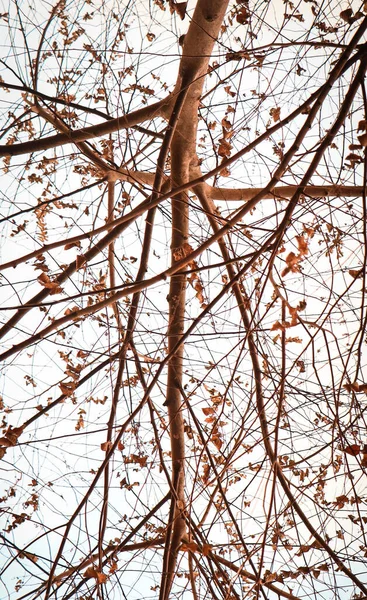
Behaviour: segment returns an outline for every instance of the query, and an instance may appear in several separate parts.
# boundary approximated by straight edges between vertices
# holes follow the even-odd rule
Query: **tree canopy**
[[[367,141],[367,6],[353,1],[342,6],[338,0],[189,0],[99,0],[44,2],[9,0],[0,14],[3,53],[0,60],[1,118],[1,370],[2,374],[0,452],[2,474],[0,598],[36,600],[238,599],[365,599],[367,595],[366,485],[367,455],[366,409],[367,245],[366,153]]]

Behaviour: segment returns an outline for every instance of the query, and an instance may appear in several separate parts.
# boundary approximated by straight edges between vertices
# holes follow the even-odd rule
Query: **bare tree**
[[[211,598],[215,599],[270,598],[367,598],[366,482],[367,456],[366,408],[367,240],[366,160],[367,134],[366,56],[367,7],[352,3],[304,1],[143,0],[62,0],[56,3],[10,0],[1,13],[2,179],[1,197],[2,371],[2,498],[1,598],[62,599]]]

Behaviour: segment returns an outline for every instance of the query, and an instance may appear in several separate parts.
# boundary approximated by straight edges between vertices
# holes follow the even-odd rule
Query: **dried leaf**
[[[300,256],[301,257],[308,255],[309,250],[308,245],[308,241],[304,238],[303,234],[301,235],[296,236],[297,243]]]
[[[290,323],[287,321],[281,322],[277,321],[272,325],[271,330],[283,330],[289,327],[290,327]]]
[[[61,391],[63,395],[70,397],[73,393],[76,387],[77,383],[73,381],[71,382],[61,382],[59,385]]]
[[[344,448],[344,452],[349,455],[353,456],[357,456],[360,452],[360,445],[356,444],[352,444],[352,445],[347,446]]]
[[[238,12],[236,16],[236,19],[239,24],[248,24],[249,19],[251,15],[249,11],[248,11],[246,7],[241,7]]]
[[[269,112],[274,122],[276,122],[280,120],[280,114],[281,108],[279,107],[272,107]]]
[[[287,266],[281,273],[282,277],[286,276],[289,272],[293,272],[295,273],[299,271],[299,262],[301,261],[301,257],[293,252],[290,252],[286,258],[285,261],[287,265]]]
[[[300,369],[299,370],[300,373],[304,373],[306,372],[305,365],[303,360],[299,360],[296,362],[296,366]]]
[[[70,249],[74,247],[78,247],[79,249],[81,246],[81,242],[79,241],[75,241],[77,242],[72,242],[67,244],[64,246],[64,250],[66,250]]]
[[[347,390],[348,392],[355,391],[353,392],[358,392],[360,391],[360,387],[358,383],[356,382],[352,382],[354,383],[347,383],[343,385],[343,388]]]
[[[363,269],[356,270],[352,269],[351,268],[348,272],[350,276],[354,278],[355,279],[364,277],[363,276]]]
[[[84,573],[84,577],[89,578],[95,578],[98,583],[105,583],[107,580],[107,576],[104,574],[98,571],[94,566],[89,566]]]
[[[203,556],[208,556],[212,550],[213,545],[204,543],[202,547],[202,552]]]
[[[206,407],[202,408],[202,410],[205,416],[207,416],[215,414],[215,408],[209,407]]]
[[[228,95],[232,97],[236,97],[236,93],[231,90],[231,86],[224,86],[224,90]]]
[[[175,11],[179,16],[181,20],[184,20],[186,12],[187,4],[187,2],[180,2],[173,5]]]
[[[210,465],[207,463],[205,463],[203,467],[203,474],[201,477],[202,480],[204,484],[208,483],[210,470]]]
[[[218,152],[219,156],[224,157],[230,157],[232,148],[232,146],[228,141],[223,138],[222,137],[219,141]]]
[[[134,454],[132,454],[128,457],[124,456],[124,463],[127,464],[139,464],[141,468],[146,467],[147,465],[148,456],[147,455],[143,456]]]
[[[358,139],[361,146],[366,147],[367,145],[367,133],[360,135],[359,137],[358,135]]]
[[[174,249],[172,253],[173,253],[173,257],[175,261],[182,260],[180,259],[185,258],[189,255],[194,251],[192,247],[189,243],[186,243],[182,246]]]
[[[223,440],[221,438],[219,434],[216,434],[211,436],[210,441],[214,444],[218,451],[219,450],[220,450],[223,444]]]
[[[340,14],[340,18],[342,19],[349,24],[353,22],[352,17],[353,19],[353,10],[350,8],[343,10]]]
[[[189,542],[183,542],[181,546],[181,550],[185,552],[198,552],[198,547],[197,543],[190,541],[192,542],[187,541]]]
[[[232,125],[230,121],[226,118],[226,117],[222,119],[221,123],[223,128],[228,131],[232,129]]]
[[[84,415],[80,414],[76,425],[75,428],[76,431],[79,431],[84,428],[85,425],[83,416]]]
[[[351,162],[362,162],[363,160],[363,158],[359,155],[354,153],[350,153],[347,157],[346,155],[346,160],[348,160]]]
[[[104,451],[109,451],[112,446],[112,442],[111,441],[107,441],[101,444],[101,450]]]
[[[111,564],[109,571],[110,575],[111,574],[115,573],[118,567],[118,565],[117,561],[112,561]]]
[[[86,259],[84,255],[82,253],[81,255],[77,255],[76,260],[76,269],[78,270],[86,263]]]
[[[6,432],[4,437],[0,438],[0,446],[6,447],[10,447],[15,446],[19,437],[23,431],[25,427],[17,427],[13,428],[12,426],[9,426]]]
[[[57,281],[52,281],[45,272],[42,272],[40,276],[37,279],[41,285],[47,289],[49,289],[51,295],[59,293],[61,293],[63,290],[59,285]]]

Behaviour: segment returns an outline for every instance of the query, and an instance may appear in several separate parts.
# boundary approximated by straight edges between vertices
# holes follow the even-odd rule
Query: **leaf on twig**
[[[289,272],[291,272],[295,273],[299,271],[299,262],[301,261],[301,257],[293,252],[290,252],[287,256],[285,260],[287,267],[282,271],[281,275],[282,277],[286,276]]]
[[[363,393],[363,392],[367,394],[367,384],[359,384],[358,382],[354,382],[352,383],[347,383],[343,385],[343,388],[350,392],[354,391],[356,393]]]
[[[207,416],[215,414],[216,409],[211,407],[206,407],[202,408],[202,410],[205,416]]]
[[[7,447],[11,447],[16,445],[18,439],[22,432],[23,432],[24,428],[23,426],[14,428],[11,426],[9,426],[5,434],[5,436],[0,438],[0,446]]]
[[[176,13],[177,13],[181,20],[184,20],[186,12],[187,4],[187,2],[177,2],[177,3],[172,0],[169,3],[171,14]]]
[[[42,272],[40,276],[37,279],[41,285],[47,289],[49,289],[51,295],[59,293],[60,293],[64,290],[62,289],[57,281],[52,281],[49,277],[45,272]]]
[[[72,396],[77,384],[73,381],[69,381],[71,382],[61,382],[59,385],[62,394],[68,397]]]
[[[92,578],[92,577],[96,579],[97,583],[101,584],[106,582],[108,578],[105,574],[99,571],[95,568],[95,567],[92,566],[88,567],[84,573],[84,577],[88,578]]]
[[[355,279],[362,278],[363,276],[363,269],[356,270],[352,269],[351,268],[348,272],[350,276],[354,278]]]
[[[279,121],[280,119],[280,114],[281,108],[279,107],[274,107],[270,109],[269,113],[275,123]]]
[[[190,541],[186,541],[188,542],[183,542],[181,546],[181,551],[186,552],[198,552],[198,546],[196,542]]]
[[[192,247],[189,243],[184,243],[183,245],[173,250],[173,257],[175,261],[181,260],[181,259],[186,257],[194,251]]]
[[[349,445],[344,448],[344,452],[349,455],[353,456],[357,456],[360,452],[360,445],[356,444],[351,444],[353,445]]]
[[[218,152],[219,156],[224,157],[230,157],[232,148],[232,146],[228,141],[223,138],[222,137],[219,141]]]

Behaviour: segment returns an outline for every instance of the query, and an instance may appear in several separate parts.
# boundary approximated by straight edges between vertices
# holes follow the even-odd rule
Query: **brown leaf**
[[[45,288],[50,290],[50,294],[52,295],[54,294],[61,293],[63,290],[59,285],[57,281],[52,281],[45,272],[42,272],[40,276],[37,279]]]
[[[367,145],[367,133],[366,133],[359,136],[358,137],[359,143],[364,147],[366,147]]]
[[[214,444],[218,451],[219,450],[220,450],[223,444],[223,442],[221,438],[217,433],[216,435],[212,435],[210,441]]]
[[[298,307],[296,308],[289,306],[288,309],[291,316],[291,321],[290,326],[295,326],[298,322]]]
[[[355,279],[364,277],[363,276],[363,269],[356,270],[354,269],[350,269],[348,272],[350,276],[354,278]]]
[[[183,542],[181,546],[181,550],[185,552],[196,552],[198,551],[198,547],[197,543],[190,541],[192,542],[187,541],[189,542]]]
[[[203,556],[207,556],[209,555],[211,551],[213,546],[210,544],[208,544],[204,543],[202,547],[202,552]]]
[[[358,383],[356,382],[352,382],[354,383],[347,383],[343,385],[343,388],[347,390],[348,392],[355,391],[353,392],[358,392],[360,391],[360,387]]]
[[[232,97],[236,97],[236,93],[231,90],[231,86],[224,86],[224,90],[228,95]]]
[[[300,373],[304,373],[306,372],[305,365],[303,360],[298,360],[296,363],[296,365],[299,369]]]
[[[177,3],[173,0],[169,0],[169,5],[171,14],[176,13],[178,14],[182,21],[184,19],[186,11],[187,3],[188,2],[177,2]]]
[[[360,445],[356,444],[352,444],[352,445],[347,446],[344,448],[344,452],[349,455],[353,456],[357,456],[360,452]]]
[[[76,260],[76,269],[78,270],[86,263],[86,259],[84,255],[82,253],[81,255],[77,255]]]
[[[105,583],[107,580],[107,576],[104,574],[98,571],[94,566],[89,566],[84,573],[84,577],[89,578],[94,577],[98,583]]]
[[[205,416],[207,416],[215,414],[215,408],[209,407],[206,407],[202,408],[202,410]]]
[[[111,564],[109,571],[109,573],[113,574],[114,573],[115,573],[118,567],[118,565],[117,561],[112,561]]]
[[[280,111],[281,111],[280,107],[272,107],[269,112],[274,122],[276,122],[280,120]]]
[[[146,467],[147,465],[147,461],[148,457],[147,455],[143,456],[134,454],[132,454],[128,457],[124,456],[124,462],[125,464],[129,464],[133,463],[134,464],[139,464],[141,468]]]
[[[277,321],[272,325],[271,330],[283,330],[289,327],[290,327],[290,323],[287,321],[285,321],[281,323],[278,321]]]
[[[59,385],[60,388],[63,395],[70,397],[73,393],[76,387],[76,382],[72,381],[73,382],[61,382]]]
[[[112,446],[112,442],[111,441],[107,441],[101,444],[101,450],[104,451],[109,451]]]
[[[295,273],[299,271],[299,263],[301,259],[301,257],[293,252],[290,252],[286,258],[285,261],[287,265],[287,267],[281,272],[282,278],[290,272],[294,272]]]
[[[174,4],[174,9],[181,19],[182,20],[184,20],[186,12],[187,2],[181,2]]]
[[[350,8],[343,10],[340,14],[340,18],[342,19],[349,24],[351,24],[353,21],[353,10]]]
[[[64,246],[64,250],[66,250],[70,249],[74,247],[78,247],[79,249],[81,246],[81,242],[79,241],[75,241],[77,242],[72,242],[67,244]]]
[[[230,157],[231,153],[232,145],[227,141],[223,138],[219,140],[218,154],[222,157]]]
[[[174,249],[173,252],[173,257],[175,261],[181,260],[181,259],[186,257],[193,252],[193,250],[192,246],[188,243],[184,243],[183,246]]]
[[[363,158],[359,155],[354,153],[350,153],[347,157],[346,155],[346,160],[348,160],[351,162],[362,162],[363,160]]]
[[[68,308],[64,311],[64,315],[67,316],[72,314],[76,312],[78,312],[79,309],[78,306],[75,305],[75,306]]]
[[[308,241],[305,239],[303,235],[298,235],[300,236],[296,236],[297,243],[298,245],[298,249],[301,257],[308,255],[308,250],[309,252],[308,245]]]
[[[87,568],[83,575],[87,578],[95,577],[97,572],[95,568],[92,566],[91,566]]]
[[[225,117],[226,118],[223,118],[221,122],[222,126],[225,130],[230,130],[232,129],[232,125],[230,121]]]
[[[19,437],[24,430],[24,427],[17,427],[13,428],[12,426],[9,426],[6,432],[4,437],[0,438],[0,446],[9,447],[15,446]]]
[[[236,19],[239,24],[247,24],[249,19],[251,15],[247,9],[246,7],[241,7],[238,12],[236,16]]]
[[[76,431],[80,431],[80,429],[83,429],[85,425],[84,419],[82,414],[80,414],[76,425],[75,428]]]
[[[209,480],[210,466],[208,463],[205,463],[203,467],[203,474],[201,478],[204,484],[205,482],[205,485],[208,481]]]

